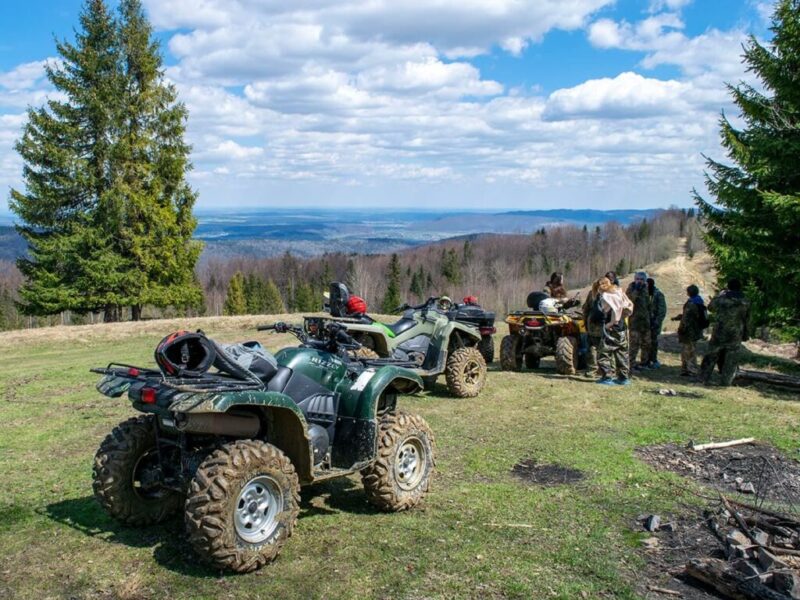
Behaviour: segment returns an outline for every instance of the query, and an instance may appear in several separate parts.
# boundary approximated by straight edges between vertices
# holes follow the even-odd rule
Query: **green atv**
[[[349,354],[359,347],[339,324],[329,326],[324,340],[309,340],[300,328],[280,323],[258,329],[297,335],[302,345],[279,351],[274,357],[254,342],[224,347],[202,335],[180,332],[164,339],[155,352],[160,371],[115,363],[94,371],[104,375],[97,390],[112,398],[127,393],[135,409],[144,414],[120,423],[103,441],[94,459],[93,486],[96,499],[113,518],[129,526],[148,526],[183,510],[190,543],[199,555],[214,567],[239,572],[254,571],[274,559],[295,527],[299,511],[299,486],[360,472],[367,500],[383,510],[396,511],[413,508],[428,491],[434,467],[434,435],[422,417],[397,410],[397,395],[418,392],[423,382],[410,370],[391,365],[374,366]]]
[[[427,388],[431,388],[440,374],[444,373],[448,392],[457,397],[475,397],[480,393],[486,383],[487,369],[485,360],[480,350],[482,335],[477,326],[450,319],[448,312],[451,307],[438,307],[439,298],[433,297],[418,306],[403,305],[397,309],[404,312],[397,322],[387,325],[374,320],[366,314],[349,315],[344,307],[348,293],[344,284],[335,283],[331,285],[329,310],[332,317],[326,321],[344,323],[348,331],[361,346],[360,355],[369,358],[381,358],[411,366],[422,379]],[[305,330],[312,335],[324,330],[324,319],[305,317]]]

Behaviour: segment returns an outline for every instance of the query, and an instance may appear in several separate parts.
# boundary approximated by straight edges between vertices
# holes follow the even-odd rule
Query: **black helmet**
[[[212,342],[200,331],[193,333],[186,331],[178,331],[163,338],[155,350],[155,359],[162,372],[166,376],[196,375],[207,371],[212,365],[216,357],[216,351]]]

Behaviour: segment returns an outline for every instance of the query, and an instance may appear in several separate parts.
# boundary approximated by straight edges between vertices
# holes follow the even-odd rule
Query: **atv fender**
[[[365,371],[342,393],[341,400],[342,404],[340,411],[352,415],[355,419],[368,420],[375,419],[378,412],[393,407],[395,402],[393,398],[387,402],[388,396],[399,394],[412,394],[423,390],[423,381],[415,372],[405,368],[388,365],[374,370],[370,369]]]
[[[295,402],[288,396],[277,392],[255,391],[243,391],[245,392],[225,393],[193,394],[187,396],[183,396],[171,404],[169,410],[174,413],[196,414],[201,413],[226,413],[234,409],[238,412],[249,412],[257,414],[262,422],[261,432],[259,436],[280,449],[290,458],[302,483],[313,482],[313,451],[308,434],[308,426],[304,415]]]

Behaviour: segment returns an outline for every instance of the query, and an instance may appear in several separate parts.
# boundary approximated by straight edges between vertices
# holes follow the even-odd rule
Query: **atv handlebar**
[[[423,304],[417,305],[410,305],[406,303],[396,308],[393,312],[399,312],[407,310],[420,310],[428,307],[436,303],[439,299],[439,297],[429,297]]]
[[[279,322],[269,325],[258,326],[256,331],[274,331],[277,333],[289,333],[295,336],[303,345],[335,353],[340,349],[351,350],[356,350],[361,348],[361,344],[356,341],[347,333],[347,329],[344,324],[332,321],[325,325],[328,335],[326,340],[319,340],[310,338],[301,326]]]

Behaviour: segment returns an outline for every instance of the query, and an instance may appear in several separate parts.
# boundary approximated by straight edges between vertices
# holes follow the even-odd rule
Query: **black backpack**
[[[699,321],[700,329],[707,329],[710,325],[710,321],[708,315],[708,308],[704,305],[700,305],[700,314]]]

